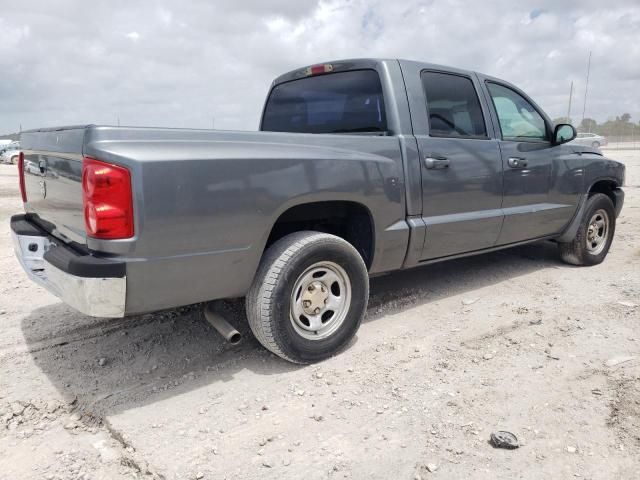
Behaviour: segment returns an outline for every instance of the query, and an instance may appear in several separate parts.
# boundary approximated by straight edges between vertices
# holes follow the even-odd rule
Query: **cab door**
[[[484,99],[478,95],[477,77],[466,72],[425,69],[411,72],[404,72],[408,92],[422,92],[410,99],[413,127],[419,150],[421,165],[422,203],[422,220],[426,226],[426,234],[422,254],[422,261],[434,259],[492,247],[496,243],[502,223],[502,163],[498,143],[494,138],[488,125],[489,114]]]
[[[552,142],[552,126],[541,110],[521,92],[506,83],[487,79],[485,83],[491,103],[492,113],[497,119],[501,136],[499,141],[504,169],[504,195],[502,207],[504,214],[504,222],[497,244],[503,245],[555,234],[565,226],[575,210],[581,179],[581,171],[575,172],[565,167],[565,162],[575,155],[570,146],[556,145]]]

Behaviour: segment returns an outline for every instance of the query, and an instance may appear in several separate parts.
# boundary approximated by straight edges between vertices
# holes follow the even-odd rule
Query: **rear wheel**
[[[316,232],[307,231],[290,234],[276,242],[266,251],[253,284],[246,298],[246,309],[250,327],[261,344],[277,355],[295,363],[311,363],[328,358],[346,346],[358,330],[366,309],[368,298],[368,276],[367,269],[360,255],[352,245],[337,236]]]
[[[575,265],[595,265],[601,263],[607,255],[614,236],[616,219],[614,207],[610,198],[606,194],[596,193],[588,198],[583,217],[575,238],[570,242],[559,244],[562,259],[567,263]]]
[[[594,141],[592,144],[592,147],[597,148],[601,147],[600,146],[600,143],[598,141]]]

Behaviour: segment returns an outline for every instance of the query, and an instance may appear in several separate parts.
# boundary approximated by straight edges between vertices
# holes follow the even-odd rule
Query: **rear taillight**
[[[22,199],[23,203],[27,202],[24,173],[24,153],[21,151],[19,154],[18,166],[19,180],[19,185]]]
[[[83,160],[82,183],[85,226],[89,236],[101,239],[120,239],[129,238],[134,235],[132,190],[129,170],[123,167],[103,162],[86,156]]]

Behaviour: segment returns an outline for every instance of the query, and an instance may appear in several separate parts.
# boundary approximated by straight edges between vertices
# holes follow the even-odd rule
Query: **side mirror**
[[[559,124],[555,126],[554,133],[554,144],[557,145],[563,144],[571,141],[576,138],[577,134],[576,129],[572,125],[568,124]]]

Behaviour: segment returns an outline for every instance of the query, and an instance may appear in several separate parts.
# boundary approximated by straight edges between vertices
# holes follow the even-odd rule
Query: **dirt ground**
[[[8,225],[10,215],[21,211],[15,166],[0,166],[0,325],[0,479],[106,479],[129,478],[202,479],[451,479],[540,478],[638,479],[640,459],[640,151],[609,152],[627,164],[626,202],[609,256],[601,266],[580,269],[560,263],[554,243],[547,242],[374,278],[367,316],[353,344],[339,356],[316,365],[302,367],[289,364],[263,350],[248,332],[240,301],[225,302],[230,320],[242,329],[246,339],[238,348],[225,344],[194,307],[118,320],[93,319],[77,313],[28,280],[13,256]],[[506,430],[516,433],[522,445],[518,450],[495,450],[488,442],[491,431]]]

